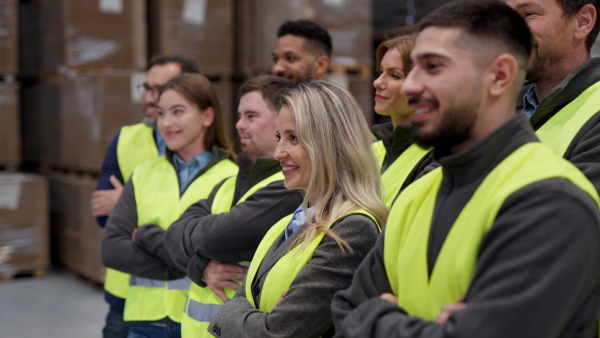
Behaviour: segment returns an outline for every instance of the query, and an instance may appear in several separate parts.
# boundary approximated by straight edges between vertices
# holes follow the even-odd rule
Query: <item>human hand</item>
[[[385,293],[381,295],[380,294],[380,298],[384,300],[386,300],[392,303],[397,305],[398,303],[398,298],[392,294],[390,293]]]
[[[91,210],[94,217],[104,216],[108,216],[112,211],[118,200],[123,190],[123,186],[119,180],[112,174],[109,179],[114,188],[115,189],[103,190],[97,190],[93,192],[90,204]]]
[[[276,303],[274,308],[276,308],[279,304],[284,298],[287,294],[287,292],[283,292],[280,298],[277,303]]]
[[[448,304],[443,305],[441,310],[436,319],[435,322],[439,324],[443,324],[447,322],[448,319],[454,312],[467,308],[467,304],[463,302],[464,298],[465,297],[461,297],[456,303]]]
[[[203,271],[203,278],[208,287],[220,298],[224,301],[227,298],[222,289],[225,288],[236,290],[241,286],[237,283],[233,280],[243,280],[249,268],[235,264],[227,264],[218,262],[214,260],[211,260]]]

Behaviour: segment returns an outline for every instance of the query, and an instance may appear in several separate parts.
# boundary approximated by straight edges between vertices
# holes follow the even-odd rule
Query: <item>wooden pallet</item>
[[[100,173],[87,170],[82,170],[74,168],[68,168],[59,166],[44,164],[40,164],[38,167],[38,172],[45,174],[60,174],[71,177],[80,178],[88,178],[92,179],[97,180]]]
[[[0,281],[9,281],[14,279],[17,277],[27,277],[32,276],[35,278],[42,278],[46,276],[46,269],[42,268],[31,269],[27,269],[21,270],[9,268],[1,268],[2,266],[0,265]]]

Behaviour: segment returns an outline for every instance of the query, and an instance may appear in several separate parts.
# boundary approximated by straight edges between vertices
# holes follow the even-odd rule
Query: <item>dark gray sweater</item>
[[[375,248],[360,265],[349,289],[335,295],[332,306],[336,337],[488,337],[492,338],[519,337],[596,337],[598,328],[598,311],[600,307],[600,219],[598,208],[590,197],[570,182],[558,177],[534,183],[519,190],[507,198],[499,211],[495,222],[482,240],[475,274],[464,300],[468,308],[453,314],[446,324],[436,324],[417,317],[410,317],[401,307],[379,298],[381,294],[391,291],[383,263],[383,235],[379,237]],[[435,157],[443,168],[443,182],[438,194],[429,238],[428,263],[431,272],[446,236],[459,213],[488,173],[507,156],[522,145],[537,140],[523,113],[517,116],[484,140],[458,154],[452,155],[436,152]]]

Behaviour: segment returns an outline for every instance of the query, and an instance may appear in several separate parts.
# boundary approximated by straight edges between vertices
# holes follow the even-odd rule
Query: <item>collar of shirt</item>
[[[539,105],[536,99],[535,94],[534,86],[532,85],[523,97],[523,109],[526,113],[529,119],[530,118],[531,118]]]
[[[189,159],[185,162],[175,153],[173,155],[173,162],[178,174],[180,187],[180,191],[183,192],[191,182],[198,172],[204,168],[212,161],[214,155],[211,151],[206,151],[196,156]]]
[[[154,129],[154,136],[156,143],[159,155],[160,156],[164,155],[166,150],[166,142],[160,133],[157,129]]]
[[[307,222],[307,215],[311,213],[315,206],[309,207],[305,212],[303,209],[303,205],[300,205],[294,213],[292,218],[286,227],[285,232],[285,238],[286,240],[297,230],[303,225]]]

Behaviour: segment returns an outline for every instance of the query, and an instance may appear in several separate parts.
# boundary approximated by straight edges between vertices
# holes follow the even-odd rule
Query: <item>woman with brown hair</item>
[[[164,245],[164,231],[193,203],[208,196],[215,185],[224,179],[237,174],[238,169],[229,150],[230,143],[226,136],[219,104],[214,89],[207,78],[201,75],[187,73],[170,80],[160,91],[157,127],[167,143],[166,154],[135,169],[108,221],[102,243],[102,259],[105,266],[131,274],[125,305],[124,320],[132,323],[128,337],[179,337],[181,319],[190,281],[184,273],[174,268]]]
[[[415,179],[430,162],[428,151],[414,144],[412,140],[412,135],[414,111],[408,104],[408,97],[400,93],[400,88],[411,68],[410,55],[414,47],[416,36],[409,35],[396,37],[380,44],[376,51],[376,60],[380,75],[373,84],[376,89],[374,110],[377,114],[391,117],[391,122],[375,125],[372,130],[379,140],[372,145],[382,171],[383,201],[389,209],[399,192]]]

